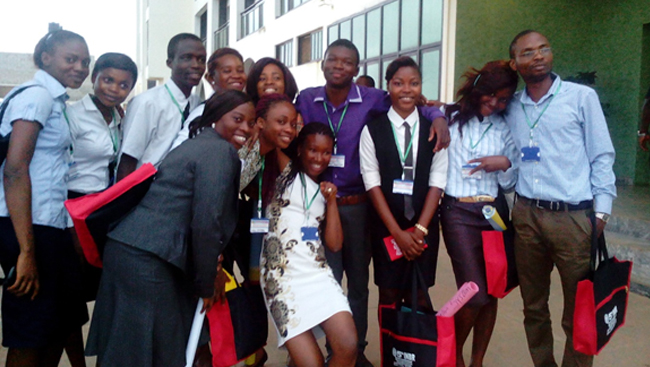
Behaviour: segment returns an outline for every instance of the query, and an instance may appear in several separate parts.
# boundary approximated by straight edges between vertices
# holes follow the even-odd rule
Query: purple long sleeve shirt
[[[337,144],[337,154],[345,155],[345,168],[328,168],[324,175],[324,179],[333,183],[338,187],[338,197],[361,194],[365,192],[362,177],[360,171],[359,146],[362,129],[369,122],[378,116],[388,111],[391,105],[391,101],[388,93],[382,90],[360,86],[353,84],[344,103],[339,106],[333,106],[327,99],[325,86],[305,89],[301,92],[296,101],[296,108],[301,115],[305,124],[313,122],[321,122],[328,125],[328,115],[336,132]],[[445,117],[437,107],[425,107],[420,110],[426,118],[432,121],[439,117]],[[348,106],[344,118],[340,120],[346,105]],[[339,129],[339,121],[341,121],[341,125]]]

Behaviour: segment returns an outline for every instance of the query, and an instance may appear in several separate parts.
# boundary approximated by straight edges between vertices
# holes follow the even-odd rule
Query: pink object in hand
[[[479,289],[476,283],[470,281],[463,284],[457,292],[437,313],[438,316],[451,317],[471,299],[479,290]]]

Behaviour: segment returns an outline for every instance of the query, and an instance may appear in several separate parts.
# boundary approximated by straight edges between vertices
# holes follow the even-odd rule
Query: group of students
[[[81,326],[89,320],[82,293],[82,267],[62,201],[104,189],[149,162],[159,169],[152,186],[137,207],[111,229],[103,255],[103,270],[96,294],[96,301],[85,352],[104,366],[185,366],[185,350],[198,297],[207,311],[223,297],[223,271],[233,272],[235,262],[247,282],[260,285],[281,346],[287,348],[293,365],[371,366],[365,356],[367,324],[369,265],[372,257],[381,306],[408,299],[410,273],[417,265],[428,288],[435,283],[440,225],[458,285],[473,280],[480,291],[456,316],[458,366],[464,366],[461,347],[474,328],[471,366],[481,366],[496,321],[497,299],[487,294],[481,232],[492,229],[480,210],[489,201],[509,224],[509,214],[503,191],[515,187],[520,153],[503,115],[517,88],[518,76],[511,63],[497,60],[467,72],[456,102],[441,109],[423,103],[421,70],[411,57],[397,57],[386,69],[387,92],[352,83],[359,70],[359,52],[349,40],[336,40],[328,46],[321,65],[327,85],[300,91],[288,68],[273,58],[258,59],[246,76],[242,56],[232,48],[217,49],[208,60],[201,40],[193,34],[181,33],[169,41],[167,63],[172,72],[169,81],[131,99],[125,114],[120,107],[137,81],[137,68],[127,56],[111,53],[98,58],[92,74],[93,94],[67,107],[65,88],[78,88],[88,75],[90,59],[83,37],[63,30],[48,33],[35,48],[34,60],[39,70],[33,80],[11,91],[0,126],[3,137],[11,132],[8,154],[0,175],[0,260],[5,273],[15,266],[17,279],[3,294],[3,345],[9,348],[7,366],[56,366],[64,348],[76,366],[83,365]],[[202,104],[192,90],[204,76],[215,92]],[[392,261],[384,243],[391,236],[404,256]],[[327,335],[328,359],[321,354],[316,339]],[[251,363],[261,367],[268,357],[262,348]],[[210,348],[200,345],[196,365]],[[347,296],[340,285],[344,272],[347,277]],[[418,303],[425,305],[425,294],[418,294]]]

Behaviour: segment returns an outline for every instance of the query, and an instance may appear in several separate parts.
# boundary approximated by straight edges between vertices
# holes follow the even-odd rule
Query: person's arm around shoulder
[[[341,250],[343,242],[343,232],[336,199],[337,192],[337,188],[332,182],[320,182],[320,190],[326,201],[325,235],[325,243],[331,252],[337,252]]]
[[[19,297],[31,294],[32,301],[36,296],[39,290],[38,272],[36,263],[34,237],[32,221],[32,188],[29,170],[30,163],[33,157],[38,135],[42,127],[39,123],[25,120],[18,120],[13,122],[12,132],[10,140],[3,173],[4,194],[8,210],[20,248],[20,252],[17,260],[16,269],[17,276],[14,285],[6,289]]]
[[[638,142],[641,149],[645,151],[649,151],[650,141],[650,136],[648,132],[650,125],[650,98],[646,97],[643,105],[642,112],[641,124],[638,133]]]
[[[425,106],[418,107],[423,116],[432,121],[428,141],[432,141],[436,136],[437,138],[436,144],[434,148],[434,152],[438,152],[448,147],[450,143],[450,137],[448,123],[447,119],[438,107],[425,105]]]

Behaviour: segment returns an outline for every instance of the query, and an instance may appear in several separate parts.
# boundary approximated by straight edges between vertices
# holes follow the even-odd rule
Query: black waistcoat
[[[409,221],[404,216],[404,194],[393,194],[393,180],[402,178],[403,169],[395,140],[387,113],[367,124],[371,136],[374,142],[381,180],[381,190],[394,217],[402,229],[410,228],[418,221],[429,189],[429,176],[432,160],[434,155],[433,150],[437,139],[427,142],[431,125],[430,121],[420,114],[418,126],[419,133],[417,158],[415,164],[415,174],[412,203],[415,213],[414,218]],[[381,228],[386,235],[386,229],[375,210],[371,223],[371,228]],[[436,215],[429,226],[437,225]],[[405,142],[400,142],[401,146]]]

